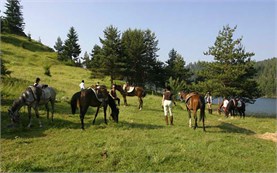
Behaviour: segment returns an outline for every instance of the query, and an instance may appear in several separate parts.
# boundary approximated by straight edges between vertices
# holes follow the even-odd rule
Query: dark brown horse
[[[230,113],[231,116],[235,115],[235,111],[237,111],[239,113],[240,117],[246,118],[245,117],[245,103],[243,101],[236,99],[231,99],[228,104],[226,108],[225,115],[227,118]]]
[[[81,128],[84,129],[84,117],[89,107],[89,106],[96,107],[97,107],[97,111],[96,111],[94,120],[93,120],[92,124],[94,124],[99,110],[102,105],[104,109],[104,118],[106,125],[107,123],[106,115],[107,105],[109,105],[112,111],[111,115],[114,121],[118,123],[118,118],[119,110],[116,105],[114,100],[113,99],[109,94],[106,88],[106,87],[101,86],[101,87],[97,89],[97,90],[93,88],[89,88],[76,93],[72,96],[71,100],[71,104],[72,114],[76,113],[77,106],[81,107],[80,108],[80,112]]]
[[[192,127],[191,122],[191,111],[193,111],[193,114],[195,121],[194,129],[196,129],[197,126],[198,128],[197,121],[197,110],[200,109],[200,117],[199,121],[200,121],[202,120],[203,124],[203,131],[207,131],[205,129],[205,102],[204,97],[199,94],[197,92],[187,93],[183,92],[185,91],[181,91],[180,90],[179,95],[182,100],[185,100],[187,110],[189,114],[189,127]]]
[[[145,91],[142,87],[136,86],[129,86],[124,90],[122,86],[120,85],[118,85],[114,84],[115,88],[115,89],[119,91],[123,97],[124,101],[124,105],[127,106],[127,103],[126,96],[137,96],[139,100],[139,110],[141,110],[143,106],[143,102],[142,98],[146,96],[146,92]]]

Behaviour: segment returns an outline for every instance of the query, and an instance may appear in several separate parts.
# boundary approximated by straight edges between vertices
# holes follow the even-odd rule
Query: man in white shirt
[[[79,85],[81,90],[85,89],[84,79],[83,81],[82,79],[82,81]]]

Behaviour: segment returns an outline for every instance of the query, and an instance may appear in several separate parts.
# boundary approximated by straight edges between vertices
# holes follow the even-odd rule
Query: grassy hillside
[[[128,97],[129,107],[120,106],[119,124],[114,123],[110,120],[107,125],[103,122],[103,110],[99,112],[95,126],[91,124],[96,109],[91,107],[85,117],[85,131],[81,130],[79,115],[71,115],[70,106],[67,102],[74,92],[78,91],[80,81],[84,79],[87,85],[98,82],[109,85],[108,79],[89,79],[90,72],[83,69],[66,66],[57,61],[55,53],[44,51],[35,51],[31,49],[26,49],[2,40],[1,45],[2,58],[7,61],[6,65],[12,72],[11,77],[3,78],[1,84],[1,172],[105,172],[109,171],[116,172],[276,172],[276,143],[271,141],[258,138],[262,135],[276,132],[276,118],[258,118],[247,116],[244,120],[237,118],[226,118],[216,114],[210,115],[206,113],[207,133],[203,132],[201,128],[194,130],[188,127],[188,115],[184,108],[184,103],[178,102],[174,110],[174,126],[165,126],[163,114],[161,107],[161,96],[147,95],[144,99],[144,107],[142,111],[137,111],[138,102],[136,97]],[[58,99],[53,123],[47,120],[45,110],[41,106],[40,111],[43,127],[39,128],[38,122],[34,118],[32,128],[27,128],[28,120],[26,107],[21,109],[21,124],[15,128],[6,128],[10,123],[7,111],[13,101],[28,85],[32,84],[38,75],[43,82],[52,86],[58,91]],[[52,77],[45,76],[43,66],[50,63]],[[22,39],[15,36],[7,36]]]

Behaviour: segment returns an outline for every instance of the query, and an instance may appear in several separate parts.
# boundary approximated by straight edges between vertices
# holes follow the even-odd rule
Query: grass
[[[104,122],[102,109],[99,113],[95,125],[91,125],[96,108],[90,108],[85,117],[85,130],[81,130],[79,115],[72,115],[68,102],[71,96],[79,89],[78,85],[83,78],[87,85],[94,84],[98,81],[109,86],[109,79],[90,79],[90,71],[78,68],[65,66],[57,61],[54,53],[44,52],[35,52],[17,47],[12,44],[1,44],[4,59],[8,61],[7,68],[13,71],[10,78],[3,78],[1,84],[1,172],[276,172],[276,143],[268,140],[257,138],[257,134],[272,133],[276,132],[276,118],[254,117],[248,116],[244,119],[236,118],[226,118],[216,114],[210,115],[206,113],[206,133],[200,128],[194,130],[188,127],[188,115],[184,108],[184,103],[178,102],[174,110],[174,126],[166,126],[164,121],[163,112],[161,108],[161,97],[149,94],[144,99],[144,107],[142,111],[138,111],[138,101],[136,97],[127,97],[130,107],[120,106],[119,124],[109,121],[107,126]],[[39,108],[43,125],[41,129],[34,117],[32,128],[27,128],[28,120],[26,107],[21,109],[21,123],[15,128],[6,128],[10,123],[7,112],[12,102],[32,82],[39,75],[43,82],[55,87],[58,92],[58,99],[53,123],[46,119],[46,113],[43,107]],[[51,77],[44,75],[43,63],[51,63]],[[10,54],[5,53],[8,49]]]

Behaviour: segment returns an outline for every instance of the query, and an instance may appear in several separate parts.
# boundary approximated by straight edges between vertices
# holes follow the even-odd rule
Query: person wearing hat
[[[205,97],[208,107],[208,110],[209,114],[212,114],[212,97],[210,93],[211,92],[207,92],[207,93]]]

